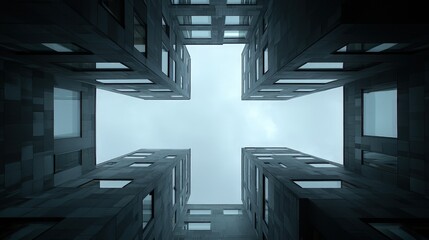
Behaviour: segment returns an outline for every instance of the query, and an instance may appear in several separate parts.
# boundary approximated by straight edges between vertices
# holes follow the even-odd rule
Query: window
[[[256,67],[255,65],[256,73],[256,81],[258,81],[259,77],[259,58],[257,58],[256,61]]]
[[[337,50],[336,53],[371,53],[390,52],[399,52],[405,48],[409,44],[389,43],[350,43]]]
[[[74,71],[119,71],[130,70],[129,67],[128,67],[123,64],[119,62],[97,62],[95,63],[58,63],[58,65],[71,70]]]
[[[258,157],[259,160],[271,160],[274,158],[272,157]]]
[[[154,163],[152,162],[144,162],[146,163],[141,162],[138,162],[131,164],[130,167],[148,167],[152,165]]]
[[[188,212],[191,215],[211,215],[211,210],[194,209],[189,209]]]
[[[248,16],[225,16],[225,25],[245,25],[245,26],[249,25],[250,21],[250,17]]]
[[[209,30],[185,30],[184,32],[183,30],[184,38],[189,39],[200,39],[211,38],[211,31]]]
[[[296,156],[295,159],[302,160],[310,160],[315,159],[313,157],[305,156]]]
[[[265,74],[269,69],[269,64],[268,60],[269,62],[268,51],[268,47],[265,47],[265,48],[263,52],[263,73]]]
[[[130,92],[128,93],[135,92],[140,92],[138,90],[131,88],[118,88],[120,89],[115,89],[116,91],[121,92]]]
[[[163,44],[162,47],[162,71],[165,75],[169,76],[169,51],[167,47]]]
[[[242,210],[236,209],[232,209],[234,210],[223,210],[223,214],[226,215],[240,215],[242,214]]]
[[[183,78],[184,77],[180,76],[180,86],[183,90]]]
[[[280,79],[274,83],[279,84],[324,84],[328,83],[339,80],[337,79]]]
[[[368,166],[396,173],[397,167],[397,157],[380,153],[365,151],[363,151],[362,156],[362,164]]]
[[[307,164],[313,167],[322,168],[337,168],[337,166],[329,163],[309,163]]]
[[[211,230],[211,223],[209,222],[185,222],[184,229],[185,230],[197,231],[206,230]]]
[[[147,29],[146,25],[142,23],[142,22],[138,17],[134,16],[134,47],[141,53],[146,54],[146,46],[147,42],[146,35]]]
[[[346,187],[347,183],[344,182],[340,180],[295,180],[293,182],[302,188],[341,188]]]
[[[270,153],[254,153],[251,155],[258,156],[267,156],[268,157],[273,155]]]
[[[379,231],[390,239],[407,239],[411,240],[422,239],[427,239],[429,236],[428,231],[429,227],[429,223],[425,220],[408,220],[403,219],[402,222],[391,222],[394,221],[398,221],[395,219],[387,219],[387,222],[373,222],[367,223],[372,227]]]
[[[32,53],[51,54],[65,54],[84,53],[88,51],[72,43],[17,43],[13,44],[9,43],[2,43],[1,46],[9,50],[16,52]]]
[[[260,89],[259,92],[279,92],[283,91],[283,89]]]
[[[173,159],[177,157],[174,155],[169,155],[164,158],[169,159]]]
[[[76,91],[69,90],[58,88],[54,88],[54,138],[56,139],[76,137],[80,137],[81,133],[81,93]]]
[[[147,79],[96,79],[97,82],[105,84],[153,84],[153,82],[151,80]]]
[[[175,83],[176,81],[176,64],[175,60],[172,60],[173,65],[172,66],[172,71],[173,77],[172,78],[174,79],[172,79]]]
[[[247,31],[245,30],[225,30],[224,33],[224,38],[227,39],[244,39],[246,37],[247,33]]]
[[[172,90],[168,89],[149,89],[149,91],[154,92],[172,92]]]
[[[268,26],[268,16],[266,13],[263,18],[263,32],[265,32],[267,30]]]
[[[276,153],[273,155],[278,156],[302,156],[302,154],[300,153]]]
[[[110,14],[122,24],[123,24],[124,12],[124,0],[102,0],[103,6],[108,10]]]
[[[153,154],[154,153],[148,152],[136,152],[131,155],[136,156],[149,156]]]
[[[259,188],[259,171],[258,167],[255,167],[255,184],[256,194],[258,194]]]
[[[162,17],[162,28],[165,34],[169,37],[170,35],[169,36],[170,32],[170,28],[165,19],[163,15]]]
[[[256,0],[227,0],[227,4],[256,4]]]
[[[142,201],[143,211],[143,223],[142,225],[143,231],[147,225],[154,216],[153,199],[154,193],[153,191],[145,197]]]
[[[269,181],[267,177],[266,176],[262,176],[264,177],[263,180],[264,181],[263,186],[263,193],[264,197],[263,208],[264,213],[263,214],[263,219],[268,226],[269,212]]]
[[[172,170],[172,202],[173,206],[175,205],[176,201],[176,168],[175,166]]]
[[[184,46],[181,46],[180,49],[180,57],[182,61],[184,58]]]
[[[92,180],[80,186],[83,187],[89,187],[96,186],[100,188],[123,188],[130,183],[131,183],[131,180],[110,180],[94,179],[96,180]]]
[[[317,89],[311,88],[299,88],[301,89],[297,89],[293,92],[312,92],[316,90]]]
[[[171,3],[175,5],[178,4],[208,4],[211,2],[208,0],[171,0]]]
[[[180,172],[179,181],[179,186],[180,192],[183,188],[183,160],[184,159],[180,160],[179,167],[179,174]]]
[[[303,65],[299,67],[299,69],[310,70],[308,69],[317,70],[338,70],[338,69],[342,70],[344,67],[344,63],[342,62],[308,62]]]
[[[384,137],[397,138],[397,89],[388,89],[379,91],[365,92],[363,94],[363,135],[368,136]]]
[[[178,16],[178,21],[180,25],[211,25],[212,21],[211,16]]]
[[[287,168],[287,166],[282,163],[279,163],[280,166],[284,168]]]

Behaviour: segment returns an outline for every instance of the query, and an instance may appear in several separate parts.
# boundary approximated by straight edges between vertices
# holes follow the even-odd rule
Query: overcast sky
[[[141,148],[191,149],[191,191],[190,204],[240,204],[241,147],[267,147],[284,146],[343,164],[343,98],[342,87],[286,101],[241,101],[241,52],[244,45],[224,45],[222,46],[188,46],[192,61],[192,99],[188,101],[151,101],[134,98],[97,89],[97,164]]]

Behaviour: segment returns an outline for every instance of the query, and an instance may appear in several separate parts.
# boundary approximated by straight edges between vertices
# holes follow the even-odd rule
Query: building
[[[427,198],[423,195],[406,191],[380,181],[372,180],[350,171],[338,164],[287,148],[242,148],[242,199],[246,209],[246,213],[251,220],[258,234],[259,239],[423,239],[428,237],[427,231],[429,211]]]
[[[174,232],[176,239],[247,239],[245,240],[257,239],[256,233],[253,229],[247,217],[243,212],[243,205],[239,204],[238,205],[230,204],[189,204],[185,206],[185,211],[181,219]]]
[[[93,170],[75,179],[55,187],[40,194],[36,194],[25,198],[19,197],[1,198],[0,218],[2,230],[0,234],[1,239],[9,237],[13,239],[52,239],[56,238],[69,239],[173,239],[173,230],[177,220],[183,212],[190,195],[190,168],[191,154],[190,150],[175,150],[142,149],[100,164]]]
[[[421,3],[413,1],[408,4],[398,3],[391,4],[387,1],[342,1],[338,0],[326,2],[318,1],[286,1],[268,0],[262,1],[263,7],[255,27],[249,34],[247,43],[242,53],[242,100],[285,100],[328,89],[341,86],[360,79],[377,75],[393,69],[397,69],[405,65],[413,65],[427,61],[428,51],[427,45],[429,35],[424,29],[428,27],[429,20],[424,12]]]

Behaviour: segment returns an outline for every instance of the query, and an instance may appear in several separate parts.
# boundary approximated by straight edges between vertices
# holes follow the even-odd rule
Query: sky
[[[188,204],[241,204],[241,147],[287,147],[339,163],[343,164],[343,89],[337,88],[285,101],[241,101],[241,53],[244,45],[223,45],[221,46],[187,46],[192,59],[192,87],[191,100],[182,100],[160,101],[139,99],[99,89],[97,91],[97,114],[96,125],[97,164],[142,148],[191,149],[191,195]]]

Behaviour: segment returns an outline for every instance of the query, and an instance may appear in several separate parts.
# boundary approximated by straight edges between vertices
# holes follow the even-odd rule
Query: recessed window
[[[154,153],[148,152],[136,152],[131,155],[140,156],[149,156],[153,154]]]
[[[301,88],[303,89],[297,89],[293,92],[312,92],[316,90],[317,89],[307,89]]]
[[[269,69],[269,62],[268,47],[264,47],[266,48],[263,51],[263,73],[265,74]]]
[[[284,168],[287,168],[287,166],[282,163],[279,163],[280,166]]]
[[[342,188],[342,181],[340,180],[295,180],[293,182],[302,188]]]
[[[344,46],[336,51],[336,53],[371,53],[390,52],[399,52],[405,48],[408,44],[390,43],[352,43]]]
[[[173,67],[172,70],[173,77],[172,78],[173,81],[176,82],[176,64],[175,60],[172,60],[173,65],[171,66]]]
[[[183,96],[179,95],[172,95],[171,98],[183,98]]]
[[[315,159],[313,157],[303,156],[296,156],[295,159],[302,160],[308,160]]]
[[[210,1],[208,0],[171,0],[171,3],[174,4],[209,4]]]
[[[120,89],[115,89],[116,91],[121,92],[140,92],[138,90],[130,88],[122,88]]]
[[[172,205],[174,206],[176,202],[176,168],[175,166],[172,170]]]
[[[387,222],[372,222],[368,223],[369,225],[377,230],[388,238],[391,239],[406,239],[410,240],[423,239],[428,239],[429,235],[428,233],[429,225],[428,221],[426,219],[420,220],[412,219],[414,220],[402,219],[402,222],[393,222],[399,219],[382,219]]]
[[[259,92],[280,92],[284,89],[260,89]]]
[[[162,17],[162,28],[165,34],[169,37],[170,29],[169,25],[168,25],[166,20],[165,19],[163,15]]]
[[[397,167],[397,158],[398,157],[385,154],[367,151],[363,151],[362,156],[362,164],[368,166],[396,173]]]
[[[141,163],[143,162],[139,163],[141,162],[137,162],[132,164],[131,163],[130,167],[148,167],[152,165],[153,163],[154,162]]]
[[[152,84],[153,82],[151,80],[147,79],[96,79],[96,81],[105,84]]]
[[[154,192],[153,191],[145,197],[142,201],[143,209],[143,223],[142,225],[143,231],[151,219],[152,220],[154,216],[154,212],[153,203]]]
[[[259,190],[259,168],[255,166],[255,188],[257,194]]]
[[[274,158],[270,157],[258,157],[258,159],[263,160],[271,160]]]
[[[273,155],[280,156],[301,156],[304,154],[298,153],[276,153]]]
[[[225,30],[224,33],[224,38],[227,39],[244,39],[246,37],[247,33],[247,31],[245,30]]]
[[[138,17],[134,16],[134,48],[138,50],[141,53],[145,54],[146,52],[147,36],[146,38],[147,28],[146,26]]]
[[[169,76],[169,60],[170,56],[168,48],[163,44],[162,47],[162,71],[165,75]]]
[[[177,157],[174,155],[170,155],[165,157],[165,158],[169,159],[173,159]]]
[[[149,89],[149,91],[154,92],[172,92],[172,90],[168,89]]]
[[[256,0],[227,0],[227,4],[256,4]]]
[[[145,156],[139,156],[130,155],[123,157],[126,159],[143,159],[147,157]]]
[[[262,98],[265,96],[254,95],[252,96],[249,97],[251,98]]]
[[[189,39],[207,39],[211,38],[211,31],[209,30],[185,30],[184,32],[183,30],[184,38]]]
[[[225,16],[225,25],[249,25],[250,21],[250,17],[248,16]]]
[[[225,210],[227,209],[223,210],[223,214],[226,215],[240,215],[242,214],[242,210],[237,209],[231,210]]]
[[[280,79],[274,83],[279,84],[324,84],[332,82],[337,80],[339,79]]]
[[[313,167],[322,168],[337,168],[338,166],[328,163],[309,163],[307,164]]]
[[[131,180],[107,180],[95,179],[97,180],[93,180],[82,185],[80,186],[82,187],[86,187],[97,186],[100,188],[123,188],[130,183],[131,183]]]
[[[119,21],[119,23],[123,24],[124,14],[124,0],[102,0],[103,5],[114,18]]]
[[[397,89],[389,89],[380,91],[364,92],[363,95],[363,135],[367,136],[388,137],[393,138],[397,138]]]
[[[263,194],[264,198],[263,203],[263,218],[264,222],[268,225],[269,215],[269,181],[267,177],[265,176],[263,176]]]
[[[33,53],[48,54],[67,54],[80,53],[87,52],[86,50],[74,44],[70,43],[25,43],[9,44],[5,44],[1,43],[0,46],[15,52]]]
[[[259,58],[257,58],[255,64],[256,79],[257,82],[259,78],[259,64],[260,66],[259,62]]]
[[[251,155],[258,156],[272,156],[272,154],[270,153],[254,153]]]
[[[211,20],[211,16],[179,16],[177,17],[180,25],[211,25],[212,21]]]
[[[344,63],[342,62],[309,62],[299,67],[299,69],[314,70],[318,70],[318,69],[322,70],[339,69],[343,69],[344,65]]]
[[[185,222],[184,226],[184,230],[198,231],[211,230],[211,223],[209,222]]]
[[[140,98],[152,98],[155,96],[147,95],[139,95]]]
[[[129,70],[129,68],[123,64],[119,62],[99,62],[95,63],[59,63],[57,64],[65,68],[75,71],[120,71]]]
[[[291,98],[295,96],[292,95],[280,95],[275,97],[279,98]]]
[[[211,215],[212,211],[211,210],[199,209],[189,209],[188,212],[190,215]]]
[[[56,139],[76,137],[80,137],[81,131],[81,93],[76,91],[58,88],[54,88],[54,138]]]

